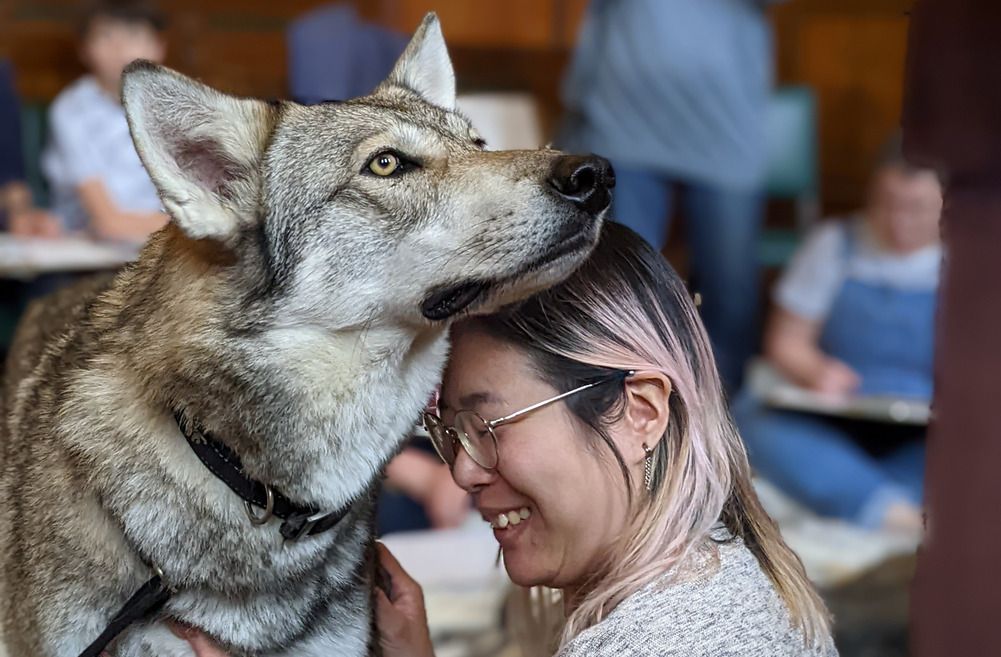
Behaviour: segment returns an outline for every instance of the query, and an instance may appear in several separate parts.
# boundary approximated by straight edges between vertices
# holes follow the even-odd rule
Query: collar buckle
[[[328,514],[319,512],[308,516],[300,515],[291,516],[281,525],[280,532],[286,543],[299,541],[313,530],[320,520],[324,519]]]

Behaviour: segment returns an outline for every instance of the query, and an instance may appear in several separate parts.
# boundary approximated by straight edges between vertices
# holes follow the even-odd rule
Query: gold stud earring
[[[653,485],[653,450],[644,443],[642,445],[645,453],[644,464],[644,485],[647,491],[652,491]]]

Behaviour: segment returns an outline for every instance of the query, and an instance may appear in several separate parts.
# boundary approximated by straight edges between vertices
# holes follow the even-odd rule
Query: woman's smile
[[[496,539],[502,548],[508,549],[515,544],[519,536],[525,533],[532,519],[532,510],[527,505],[506,510],[495,510],[487,511],[481,510],[481,514],[490,525]]]

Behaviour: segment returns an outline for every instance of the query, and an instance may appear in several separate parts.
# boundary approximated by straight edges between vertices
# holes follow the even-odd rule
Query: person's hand
[[[229,657],[223,650],[216,646],[214,642],[202,633],[190,627],[178,624],[172,623],[168,625],[173,633],[189,642],[197,657]]]
[[[811,388],[820,393],[833,396],[846,396],[856,391],[861,383],[861,378],[858,373],[842,361],[832,358],[827,358],[823,362],[811,383]]]
[[[177,636],[189,642],[197,657],[229,657],[226,653],[216,646],[210,639],[200,632],[190,627],[172,622],[168,622],[169,629]],[[107,651],[101,653],[100,657],[111,657]]]
[[[379,563],[389,581],[390,596],[380,587],[376,587],[376,622],[379,633],[379,638],[384,657],[433,657],[434,653],[427,622],[423,592],[418,583],[410,577],[395,558],[383,544],[377,543]],[[212,657],[203,654],[198,657]]]
[[[32,209],[16,212],[11,216],[9,229],[12,234],[29,237],[46,237],[51,238],[60,236],[63,231],[59,219],[51,213],[41,210]]]
[[[450,528],[460,526],[468,514],[470,506],[468,493],[456,484],[447,467],[439,466],[435,475],[431,479],[426,496],[422,502],[423,507],[431,523],[433,528]]]

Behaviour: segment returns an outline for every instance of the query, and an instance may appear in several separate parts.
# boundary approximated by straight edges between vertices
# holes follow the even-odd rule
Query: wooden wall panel
[[[439,1],[426,0],[394,3],[396,10],[384,11],[381,16],[387,25],[404,32],[412,30],[431,9],[435,10],[441,21],[446,38],[451,45],[460,46],[527,48],[537,48],[550,45],[554,39],[554,23],[555,3],[535,0],[506,0],[502,2],[471,2],[459,0]]]
[[[775,27],[778,82],[810,85],[818,93],[822,197],[826,211],[841,211],[861,203],[870,162],[880,143],[899,123],[907,9],[912,0],[793,0],[776,5],[771,14]],[[408,33],[429,10],[436,10],[442,19],[462,90],[499,89],[527,90],[536,95],[542,107],[544,128],[550,128],[559,114],[558,85],[588,0],[351,0],[363,16]],[[170,19],[168,64],[229,92],[266,97],[285,96],[287,85],[284,31],[289,19],[320,4],[323,0],[160,0]],[[76,53],[74,32],[76,0],[0,0],[0,57],[11,57],[18,73],[20,94],[27,100],[49,100],[82,71]]]
[[[450,44],[461,47],[534,49],[565,48],[572,44],[576,35],[576,29],[587,5],[587,0],[378,0],[361,6],[361,11],[371,18],[405,32],[413,30],[428,11],[435,11],[441,19],[445,36]]]
[[[70,22],[30,19],[29,20],[5,21],[0,28],[0,56],[8,58],[13,62],[20,94],[25,100],[50,100],[63,87],[83,72],[77,52],[73,29]]]
[[[777,51],[777,78],[780,83],[807,84],[813,88],[818,98],[821,181],[821,195],[825,212],[841,212],[853,209],[862,203],[872,162],[880,147],[900,123],[907,23],[906,10],[910,3],[902,0],[861,1],[857,0],[798,0],[780,5],[773,13]]]
[[[460,73],[460,84],[469,88],[499,87],[535,90],[547,85],[555,88],[568,49],[573,43],[587,0],[508,0],[504,2],[459,0],[352,0],[362,16],[409,34],[430,9],[438,12]],[[232,92],[269,97],[284,95],[287,85],[284,31],[290,19],[325,2],[319,0],[173,0],[160,2],[168,16],[169,65]],[[0,56],[12,59],[18,72],[20,93],[28,100],[50,100],[59,90],[83,71],[77,57],[74,33],[78,3],[73,0],[0,0]]]

